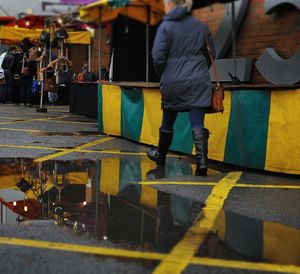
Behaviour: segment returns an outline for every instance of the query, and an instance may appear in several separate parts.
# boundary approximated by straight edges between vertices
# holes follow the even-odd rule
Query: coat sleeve
[[[152,52],[153,62],[158,76],[161,77],[162,74],[164,70],[168,56],[169,50],[170,45],[168,37],[168,33],[163,25],[161,25],[158,30],[155,38],[153,47]]]

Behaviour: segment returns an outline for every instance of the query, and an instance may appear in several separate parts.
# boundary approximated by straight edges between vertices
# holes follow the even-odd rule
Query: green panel
[[[135,159],[131,158],[129,159],[121,159],[120,162],[120,179],[119,192],[118,196],[126,200],[136,203],[138,203],[140,199],[141,189],[141,185],[136,184],[132,184],[135,182],[139,182],[142,181],[141,170],[141,163],[140,159]]]
[[[122,88],[121,102],[121,135],[126,138],[137,141],[139,141],[141,133],[143,119],[144,103],[143,97],[143,93],[142,89],[126,89]]]
[[[189,118],[189,112],[182,112],[178,114],[174,127],[174,134],[172,143],[170,149],[176,151],[187,153],[192,153],[193,145],[193,141],[191,128]]]
[[[225,234],[225,242],[228,247],[232,250],[244,257],[255,260],[261,260],[263,255],[263,221],[254,219],[231,212],[225,212],[225,221],[226,225]]]
[[[98,130],[101,132],[103,132],[103,108],[102,103],[103,105],[102,92],[102,86],[100,83],[98,86]]]
[[[176,177],[189,176],[193,175],[192,168],[192,164],[187,161],[183,161],[176,158],[170,157],[169,157],[166,162],[165,167],[166,177]]]
[[[129,0],[115,0],[111,1],[108,1],[108,5],[114,8],[122,7],[126,6],[129,2]]]
[[[231,99],[231,112],[227,137],[224,160],[225,162],[257,169],[263,169],[265,164],[266,154],[266,149],[268,129],[268,124],[270,109],[270,92],[264,91],[246,90],[248,91],[233,91]]]
[[[180,223],[185,224],[187,223],[190,211],[193,201],[187,199],[183,197],[175,195],[171,195],[171,212],[173,219]]]

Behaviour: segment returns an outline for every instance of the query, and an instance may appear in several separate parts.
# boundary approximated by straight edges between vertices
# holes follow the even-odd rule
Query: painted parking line
[[[134,156],[146,156],[146,152],[124,152],[109,150],[93,150],[81,149],[76,147],[71,149],[57,148],[46,147],[34,146],[22,146],[10,144],[1,144],[0,147],[7,148],[12,148],[31,149],[39,149],[48,150],[67,151],[72,150],[72,152],[94,153],[100,154],[111,155],[115,155]],[[178,158],[178,156],[170,154],[170,155],[166,156],[169,158],[169,157]],[[60,136],[52,136],[55,137],[62,137]],[[182,158],[182,156],[179,157]],[[0,129],[1,131],[1,127]]]
[[[81,253],[92,255],[98,255],[110,257],[115,257],[127,259],[144,260],[155,260],[160,261],[166,259],[169,254],[150,252],[135,251],[115,248],[110,248],[94,246],[62,243],[16,238],[0,237],[0,244],[20,247],[20,246],[32,248],[38,248],[61,251]],[[295,273],[300,274],[300,267],[291,265],[284,265],[265,263],[260,263],[239,261],[193,257],[190,262],[191,264],[205,266],[221,268],[230,268],[247,270],[289,273]],[[177,260],[182,261],[180,257]]]
[[[36,146],[30,146],[16,145],[4,144],[0,144],[0,147],[5,148],[23,149],[38,150],[45,150],[60,151],[64,151],[67,149],[61,148],[46,147]]]
[[[34,162],[42,162],[59,157],[73,152],[77,152],[82,150],[83,149],[90,147],[106,142],[110,141],[114,139],[114,137],[104,137],[104,138],[87,143],[76,147],[72,149],[67,149],[63,151],[59,152],[46,156],[39,158],[34,160]]]
[[[60,118],[51,117],[51,119],[47,118],[27,118],[30,119],[35,119],[35,121],[46,121],[55,123],[72,124],[82,124],[93,125],[97,125],[97,122],[92,122],[74,121],[69,121],[65,120],[59,121],[53,120],[56,119],[62,119]],[[25,121],[24,117],[10,117],[0,116],[0,119],[17,120],[21,120]],[[2,124],[9,123],[13,123],[11,122],[1,122]],[[23,121],[15,121],[19,123]],[[69,115],[68,117],[70,117]]]
[[[214,225],[219,213],[222,209],[224,203],[229,193],[241,176],[243,172],[231,172],[226,176],[212,189],[211,193],[205,202],[206,206],[202,210],[198,219],[191,227],[180,242],[173,248],[171,252],[157,267],[154,272],[156,274],[163,274],[172,273],[170,274],[181,273],[190,263],[190,262],[196,253],[199,247],[204,241],[209,232],[213,229]]]
[[[5,131],[11,131],[26,132],[24,133],[29,132],[42,132],[39,130],[27,129],[23,129],[9,128],[0,128],[0,130]]]
[[[144,181],[142,182],[133,182],[133,184],[148,185],[179,185],[198,186],[215,186],[219,183],[215,182],[188,182],[168,181]],[[254,184],[235,184],[234,188],[260,188],[265,189],[263,188],[270,189],[300,189],[300,185],[274,185]]]
[[[32,122],[37,121],[49,121],[55,119],[63,119],[71,116],[69,115],[64,115],[62,116],[55,117],[47,118],[49,117],[43,118],[35,118],[23,119],[19,121],[7,122],[0,122],[0,125],[8,125],[24,123]]]

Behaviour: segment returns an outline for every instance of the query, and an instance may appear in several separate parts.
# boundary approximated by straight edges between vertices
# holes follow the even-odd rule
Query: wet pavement
[[[1,273],[97,273],[206,273],[259,273],[263,272],[300,273],[300,177],[256,172],[214,162],[210,163],[207,177],[194,177],[195,158],[185,155],[169,154],[165,169],[155,169],[155,165],[146,158],[146,146],[119,138],[95,134],[97,127],[96,121],[82,116],[70,115],[66,106],[48,107],[48,113],[36,113],[33,108],[0,105],[0,253]],[[170,259],[180,271],[172,272],[172,268],[163,266]],[[36,240],[26,245],[24,239]],[[180,260],[176,255],[176,250],[182,255]]]

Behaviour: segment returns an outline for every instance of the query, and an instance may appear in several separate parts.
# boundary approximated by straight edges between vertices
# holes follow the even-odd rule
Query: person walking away
[[[19,105],[21,100],[21,75],[23,59],[23,54],[20,48],[16,50],[15,58],[13,68],[13,76],[12,95],[12,100],[15,104]]]
[[[4,70],[2,68],[2,64],[5,57],[7,53],[6,51],[4,52],[0,55],[0,103],[5,103],[6,99],[6,94],[5,77]]]
[[[21,100],[24,105],[32,106],[33,104],[33,98],[32,89],[33,81],[33,77],[36,76],[36,62],[35,60],[38,56],[38,49],[31,43],[29,39],[24,39],[23,42],[23,48],[22,46],[23,56],[22,62],[21,79]],[[26,42],[25,44],[24,42],[25,40]]]
[[[159,142],[157,148],[148,149],[147,154],[148,158],[154,161],[159,166],[164,166],[166,158],[173,136],[173,128],[178,112],[189,112],[190,121],[194,143],[196,150],[197,166],[195,175],[200,176],[207,176],[207,162],[209,130],[204,125],[205,109],[211,105],[212,93],[212,89],[211,80],[209,76],[209,61],[207,58],[207,51],[205,37],[206,35],[212,50],[212,55],[215,56],[215,48],[211,33],[207,25],[193,17],[190,12],[193,4],[192,0],[164,0],[166,15],[158,29],[155,39],[152,54],[155,68],[157,73],[160,78],[160,87],[162,99],[162,104],[163,114],[161,126],[159,130]]]
[[[2,66],[1,66],[4,71],[5,78],[6,92],[6,100],[5,98],[6,103],[11,102],[12,100],[13,79],[14,77],[13,69],[15,60],[16,51],[16,47],[10,47],[2,63]]]

